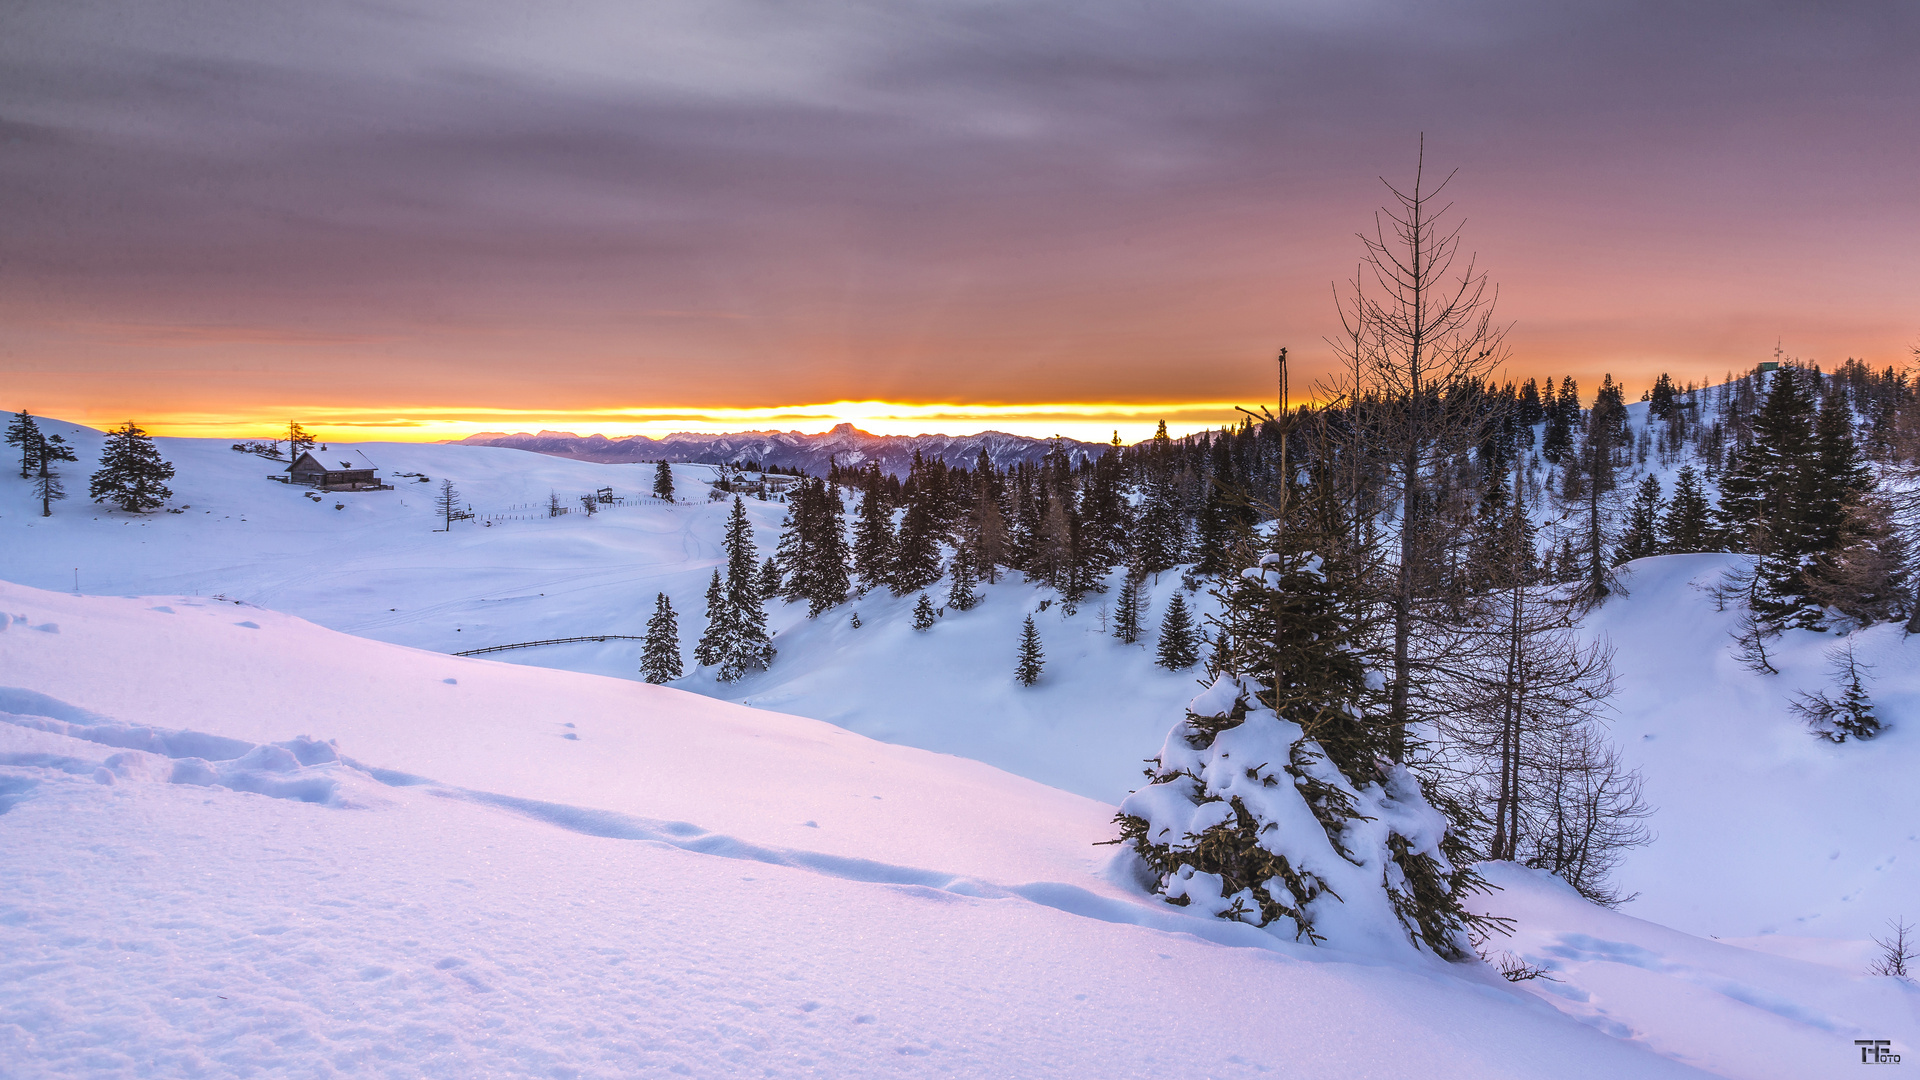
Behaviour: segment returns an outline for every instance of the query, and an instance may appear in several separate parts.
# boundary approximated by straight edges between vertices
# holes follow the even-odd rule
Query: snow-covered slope
[[[350,637],[243,604],[195,598],[83,598],[0,585],[0,852],[0,1058],[9,1077],[96,1075],[920,1076],[1651,1077],[1699,1074],[1542,1006],[1478,966],[1397,966],[1281,942],[1249,927],[1196,918],[1140,895],[1108,868],[1107,807],[966,761],[878,743],[826,725],[629,682],[450,657]]]

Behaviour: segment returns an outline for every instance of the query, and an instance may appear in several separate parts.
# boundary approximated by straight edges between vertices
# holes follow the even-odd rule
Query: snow
[[[824,724],[638,683],[439,655],[341,635],[289,616],[211,600],[77,597],[3,585],[0,666],[10,681],[0,745],[10,805],[0,817],[0,1056],[11,1076],[429,1075],[690,1076],[1682,1076],[1699,1074],[1543,1007],[1477,965],[1391,965],[1278,941],[1252,928],[1189,915],[1145,896],[1111,865],[1109,807],[965,760],[879,743]],[[326,800],[240,790],[180,774],[190,749],[220,777],[258,774],[331,783]],[[145,731],[150,749],[120,749],[129,731]]]
[[[1586,627],[1617,649],[1613,735],[1645,777],[1656,842],[1629,855],[1618,877],[1638,898],[1608,913],[1509,866],[1481,870],[1506,889],[1483,902],[1519,922],[1507,948],[1562,980],[1509,984],[1482,968],[1301,946],[1153,901],[1114,854],[1112,814],[1197,691],[1198,672],[1153,667],[1154,631],[1176,576],[1149,583],[1148,637],[1128,647],[1101,630],[1097,595],[1070,617],[1040,589],[1012,580],[981,586],[983,604],[913,632],[912,597],[871,594],[810,622],[799,605],[774,605],[779,658],[769,671],[725,687],[697,672],[668,689],[637,683],[638,642],[575,643],[461,660],[448,652],[510,642],[643,630],[657,590],[670,594],[690,653],[727,506],[704,501],[703,466],[674,467],[684,505],[635,504],[547,520],[546,494],[649,491],[652,466],[590,464],[487,446],[357,446],[383,469],[433,478],[319,501],[264,478],[279,466],[213,442],[161,439],[181,513],[129,518],[83,499],[99,433],[43,420],[79,447],[66,501],[42,519],[22,480],[1,478],[0,688],[0,1075],[652,1075],[1041,1075],[1494,1076],[1829,1075],[1857,1062],[1854,1037],[1915,1046],[1911,985],[1861,973],[1888,918],[1917,920],[1920,653],[1891,626],[1854,635],[1886,735],[1837,746],[1812,738],[1786,708],[1794,691],[1820,689],[1834,635],[1792,631],[1776,644],[1777,676],[1753,675],[1730,656],[1732,622],[1702,590],[1733,556],[1642,559]],[[1028,613],[1041,629],[1048,667],[1033,689],[1012,681],[1017,632]],[[450,477],[483,517],[439,533],[430,494]],[[784,506],[746,500],[764,554],[772,552]]]

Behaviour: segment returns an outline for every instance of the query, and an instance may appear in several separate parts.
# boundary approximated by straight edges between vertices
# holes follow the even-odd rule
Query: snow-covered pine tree
[[[12,417],[5,435],[5,444],[20,447],[21,455],[20,475],[23,479],[29,477],[38,464],[37,455],[41,442],[41,435],[34,419],[25,408]]]
[[[1685,465],[1678,471],[1673,495],[1660,527],[1661,551],[1672,554],[1713,551],[1711,507],[1693,465]]]
[[[733,650],[734,633],[731,626],[731,614],[720,570],[715,569],[705,595],[707,626],[695,645],[694,656],[696,664],[703,666],[718,666]]]
[[[1031,614],[1025,618],[1014,677],[1024,686],[1032,687],[1039,679],[1044,667],[1044,655],[1039,636]]]
[[[90,477],[90,496],[94,502],[112,502],[128,513],[144,513],[160,507],[173,495],[165,482],[174,476],[174,467],[161,458],[150,436],[130,420],[122,427],[108,433],[101,457],[101,467]]]
[[[924,631],[930,629],[934,624],[936,617],[935,610],[928,595],[923,591],[920,595],[913,613],[912,622],[913,628],[917,631]]]
[[[657,464],[651,492],[655,498],[670,502],[674,501],[674,487],[672,471],[668,462],[662,461]]]
[[[1161,624],[1155,663],[1170,670],[1184,670],[1198,661],[1197,633],[1183,596],[1176,590],[1169,602]]]
[[[1753,441],[1736,453],[1721,481],[1720,529],[1730,546],[1756,556],[1750,603],[1760,633],[1772,633],[1789,626],[1820,628],[1820,607],[1808,598],[1804,571],[1823,548],[1821,477],[1814,431],[1815,409],[1807,384],[1809,375],[1790,365],[1776,369],[1766,398],[1753,418]]]
[[[1858,660],[1850,641],[1828,651],[1829,670],[1839,690],[1837,695],[1822,693],[1799,693],[1791,707],[1817,735],[1834,743],[1844,743],[1849,737],[1863,741],[1876,737],[1882,730],[1865,686],[1872,667]]]
[[[850,628],[858,630],[862,625],[858,611],[851,612],[850,623]]]
[[[931,499],[926,489],[916,489],[908,501],[893,548],[893,559],[889,574],[891,588],[896,595],[905,595],[928,586],[939,579],[941,574],[937,524],[929,503]]]
[[[664,683],[682,677],[683,670],[676,616],[667,595],[662,591],[657,594],[655,611],[648,621],[640,666],[640,670],[646,682],[656,684]]]
[[[727,557],[727,573],[724,599],[730,634],[719,660],[716,678],[723,683],[735,681],[753,671],[763,670],[770,665],[775,656],[760,587],[760,579],[755,562],[757,554],[753,539],[753,530],[741,498],[736,495],[723,540],[723,548]]]
[[[1357,594],[1334,583],[1349,574],[1282,536],[1288,550],[1272,553],[1219,586],[1222,631],[1232,630],[1230,652],[1212,686],[1193,701],[1149,770],[1152,782],[1123,800],[1117,820],[1123,838],[1157,877],[1159,890],[1171,902],[1258,926],[1297,940],[1375,952],[1425,949],[1453,960],[1472,955],[1466,932],[1484,922],[1461,906],[1465,893],[1484,886],[1468,865],[1472,855],[1407,766],[1387,760],[1388,740],[1368,710],[1377,706],[1360,637],[1368,620],[1352,608]]]
[[[1141,636],[1141,611],[1140,580],[1136,575],[1134,567],[1129,566],[1115,599],[1113,622],[1113,634],[1125,644],[1135,644]]]
[[[1157,574],[1180,563],[1185,547],[1184,527],[1179,510],[1177,492],[1169,469],[1164,464],[1156,464],[1149,475],[1136,536],[1134,553],[1144,573]]]
[[[862,498],[856,521],[852,552],[854,568],[862,592],[888,582],[892,571],[895,540],[891,511],[882,489],[880,472],[877,464],[865,472]]]
[[[757,595],[765,600],[781,596],[784,585],[780,569],[773,557],[768,557],[761,565],[758,579],[756,583]]]
[[[970,546],[962,544],[957,550],[951,564],[951,581],[945,605],[957,611],[967,611],[979,603],[973,564],[976,557]]]
[[[1628,510],[1626,523],[1615,548],[1613,561],[1617,564],[1658,554],[1662,551],[1659,534],[1664,503],[1661,497],[1661,486],[1657,476],[1649,474],[1642,481]]]

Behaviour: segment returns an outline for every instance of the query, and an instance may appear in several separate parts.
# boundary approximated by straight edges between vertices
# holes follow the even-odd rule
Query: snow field
[[[1682,1076],[1696,1073],[1554,1013],[1477,967],[1383,964],[1187,914],[1144,897],[1103,847],[1111,808],[964,760],[874,742],[826,725],[634,683],[442,656],[339,635],[296,619],[219,601],[80,598],[0,585],[0,669],[15,686],[0,693],[0,772],[9,801],[0,817],[0,1055],[13,1075],[780,1076]],[[297,780],[314,801],[207,785],[224,770]]]

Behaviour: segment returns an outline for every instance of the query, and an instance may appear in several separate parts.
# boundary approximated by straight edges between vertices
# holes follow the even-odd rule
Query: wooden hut
[[[324,490],[379,490],[385,487],[378,478],[374,466],[356,467],[350,462],[341,461],[338,468],[330,468],[318,460],[311,451],[303,451],[288,468],[289,478],[292,483]]]

